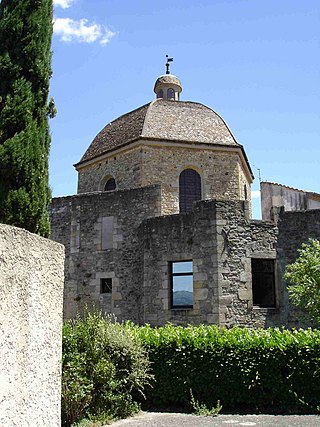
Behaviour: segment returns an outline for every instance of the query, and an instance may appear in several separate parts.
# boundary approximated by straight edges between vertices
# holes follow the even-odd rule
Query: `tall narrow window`
[[[164,90],[160,89],[157,95],[157,98],[163,98],[163,91]]]
[[[171,262],[170,265],[171,292],[171,308],[193,308],[193,261],[180,261],[178,262]]]
[[[104,191],[111,191],[116,189],[116,183],[114,178],[109,178],[111,179],[108,179],[104,187]]]
[[[199,174],[195,170],[191,169],[186,169],[180,174],[179,181],[179,202],[180,212],[192,212],[193,202],[201,199],[201,178]]]
[[[252,271],[252,283],[253,301],[253,305],[256,306],[268,308],[276,307],[275,284],[275,260],[271,259],[251,259]]]
[[[167,90],[167,99],[175,99],[175,94],[174,89],[170,88]]]

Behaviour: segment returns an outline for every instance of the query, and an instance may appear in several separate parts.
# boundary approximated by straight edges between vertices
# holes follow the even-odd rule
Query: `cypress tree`
[[[51,196],[48,181],[48,161],[50,145],[50,136],[48,122],[49,109],[48,105],[49,82],[51,75],[51,58],[52,20],[53,7],[52,0],[2,0],[0,4],[0,222],[17,226],[46,237],[49,233],[48,206]]]

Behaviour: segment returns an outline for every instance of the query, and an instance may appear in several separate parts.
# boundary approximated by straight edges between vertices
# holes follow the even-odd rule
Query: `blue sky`
[[[259,184],[259,168],[262,179],[320,193],[319,177],[320,140],[320,0],[173,0],[169,2],[154,0],[54,0],[55,6],[51,92],[56,101],[58,116],[50,122],[52,137],[50,164],[50,183],[54,196],[76,194],[77,174],[72,165],[78,162],[95,135],[110,121],[154,99],[153,86],[157,77],[165,72],[165,54],[174,57],[170,72],[180,78],[183,88],[181,99],[203,103],[218,112],[227,122],[238,142],[244,146],[256,178],[252,187],[254,196],[258,196]],[[259,198],[254,197],[254,217],[259,217]]]

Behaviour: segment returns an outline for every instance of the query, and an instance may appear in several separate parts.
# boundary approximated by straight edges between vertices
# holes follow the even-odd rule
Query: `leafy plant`
[[[309,330],[262,329],[251,329],[235,327],[230,329],[220,328],[216,326],[178,327],[171,325],[154,329],[147,325],[137,329],[144,346],[148,351],[155,380],[154,388],[147,391],[147,402],[152,406],[190,407],[190,388],[201,403],[211,408],[213,395],[223,403],[224,409],[233,411],[268,412],[316,412],[320,399],[320,330]]]
[[[147,356],[135,334],[134,328],[130,323],[120,324],[98,312],[91,313],[87,312],[83,319],[78,318],[74,321],[65,322],[63,327],[62,394],[62,416],[64,425],[69,426],[85,417],[90,420],[103,421],[114,418],[122,418],[135,412],[140,408],[134,398],[137,393],[143,395],[143,389],[149,382],[151,378],[149,371],[149,362]]]
[[[290,299],[295,306],[307,312],[313,321],[320,325],[320,241],[310,238],[308,244],[302,244],[301,248],[298,251],[299,255],[295,262],[287,266],[286,271],[284,275],[284,279],[289,282],[288,290]]]
[[[216,406],[209,409],[206,404],[200,404],[194,397],[192,391],[192,389],[190,389],[190,393],[191,397],[190,403],[193,409],[193,413],[196,415],[201,416],[213,416],[213,417],[217,416],[220,412],[222,408],[221,404],[220,406],[220,402],[218,399]]]

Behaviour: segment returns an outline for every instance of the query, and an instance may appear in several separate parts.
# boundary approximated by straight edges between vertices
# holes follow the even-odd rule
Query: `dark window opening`
[[[191,212],[193,207],[193,202],[201,200],[201,178],[199,174],[195,170],[191,169],[186,169],[180,174],[179,181],[179,204],[180,212]]]
[[[164,90],[160,89],[157,96],[159,98],[163,98],[163,91]]]
[[[175,98],[175,94],[174,89],[170,88],[167,90],[167,99],[173,99]]]
[[[110,178],[106,183],[104,189],[104,191],[111,191],[116,189],[116,183],[114,178]]]
[[[103,278],[101,279],[100,280],[100,293],[103,294],[108,294],[112,293],[112,278]]]
[[[171,304],[171,308],[179,308],[183,309],[188,308],[193,308],[193,261],[180,261],[178,262],[170,262],[170,270]]]
[[[247,200],[248,198],[247,187],[245,183],[244,185],[244,199]]]
[[[253,305],[265,308],[269,308],[276,307],[275,284],[275,260],[271,259],[251,259],[252,271],[252,283],[253,301]]]

